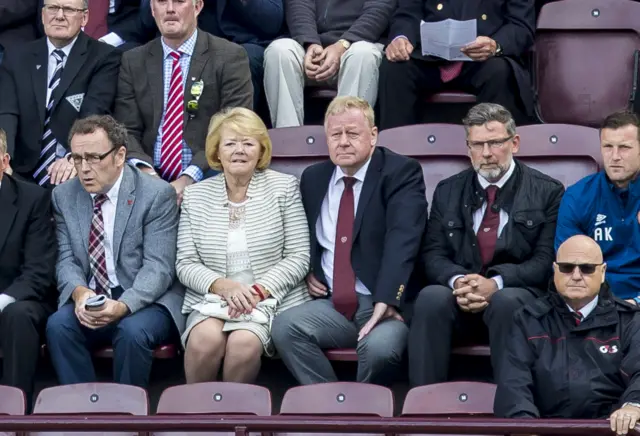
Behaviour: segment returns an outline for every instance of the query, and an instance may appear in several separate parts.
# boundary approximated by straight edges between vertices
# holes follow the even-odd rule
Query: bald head
[[[566,240],[558,249],[554,266],[554,281],[557,291],[574,310],[579,310],[595,298],[598,294],[605,277],[606,264],[604,264],[602,252],[598,244],[588,236],[578,235]]]
[[[557,251],[556,262],[584,263],[599,264],[603,263],[603,256],[599,245],[590,237],[582,235],[578,235],[571,237],[561,244]]]

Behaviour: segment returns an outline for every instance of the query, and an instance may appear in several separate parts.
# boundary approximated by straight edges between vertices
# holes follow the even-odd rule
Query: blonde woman
[[[260,369],[261,355],[273,356],[274,351],[270,332],[272,316],[310,299],[304,280],[310,265],[309,231],[296,178],[268,169],[272,147],[266,126],[254,112],[243,108],[234,108],[215,115],[211,121],[206,141],[206,156],[212,169],[222,171],[218,175],[187,188],[184,195],[178,235],[177,276],[187,289],[182,310],[188,316],[186,330],[181,339],[185,349],[185,370],[187,383],[192,383],[216,380],[222,364],[222,380],[249,383],[254,381]]]

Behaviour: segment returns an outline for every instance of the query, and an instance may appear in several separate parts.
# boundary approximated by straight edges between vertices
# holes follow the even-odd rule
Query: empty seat
[[[599,134],[598,130],[594,128],[576,125],[556,124],[526,125],[518,129],[521,139],[521,147],[516,157],[526,164],[560,181],[566,186],[570,186],[582,178],[598,171],[602,160],[601,156]]]
[[[26,411],[26,396],[22,390],[14,387],[0,385],[0,415],[24,415]],[[0,432],[0,436],[5,436],[14,435],[14,433]]]
[[[370,384],[360,383],[340,382],[336,383],[326,383],[294,387],[288,390],[283,398],[279,414],[317,415],[330,416],[369,416],[392,417],[394,404],[393,394],[391,390],[385,387]],[[278,433],[279,436],[287,435],[293,436],[294,433]],[[323,435],[323,433],[310,433],[307,435]],[[303,436],[302,432],[294,434],[298,436]],[[339,433],[327,433],[328,434],[336,435]]]
[[[156,414],[211,414],[271,416],[272,404],[270,391],[263,387],[248,384],[224,382],[211,382],[186,385],[174,386],[167,389],[161,393]],[[190,432],[186,433],[166,432],[156,432],[154,436],[200,435],[211,434],[211,432],[204,433]],[[222,432],[217,435],[227,434]]]
[[[272,161],[270,167],[275,170],[300,177],[305,168],[315,163],[321,162],[329,159],[325,133],[323,126],[301,126],[299,127],[279,128],[269,130],[269,135],[272,142]]]
[[[401,154],[415,158],[420,162],[425,180],[427,198],[430,208],[434,190],[438,183],[442,180],[456,174],[470,166],[464,128],[460,125],[433,123],[399,127],[382,131],[379,136],[379,144]]]
[[[496,390],[496,385],[487,383],[475,382],[450,382],[446,383],[435,384],[413,388],[407,394],[403,406],[402,416],[412,417],[427,416],[435,416],[450,417],[454,415],[470,415],[493,416],[493,401]]]
[[[637,69],[637,51],[640,47],[640,3],[627,0],[563,0],[546,4],[542,8],[538,17],[535,46],[534,83],[537,93],[537,108],[540,119],[548,123],[565,123],[598,126],[605,116],[612,112],[627,107],[630,99],[635,92]]]
[[[147,393],[144,389],[134,386],[111,383],[88,383],[59,386],[48,388],[41,391],[36,400],[33,414],[68,414],[91,415],[148,415],[149,409],[149,403]],[[116,435],[133,435],[137,433],[110,433],[98,432],[88,433],[66,432],[43,432],[41,433],[31,433],[31,435],[45,435],[49,436],[68,435],[99,435],[103,434]]]

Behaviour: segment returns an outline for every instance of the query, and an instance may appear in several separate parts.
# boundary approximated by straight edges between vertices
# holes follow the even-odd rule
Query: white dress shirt
[[[316,223],[316,233],[318,242],[323,249],[321,263],[328,287],[331,291],[333,283],[333,270],[336,229],[338,217],[340,201],[344,190],[344,184],[343,177],[347,177],[339,166],[336,166],[325,197],[322,204],[320,216]],[[366,174],[370,162],[370,158],[353,176],[356,180],[353,186],[354,196],[354,217],[356,216],[359,200]],[[361,281],[356,277],[356,292],[363,295],[371,295],[371,293]]]
[[[49,84],[52,78],[57,65],[57,61],[53,55],[52,56],[53,51],[57,49],[47,37],[48,55],[49,53],[47,71],[47,81],[45,85],[47,90],[46,99],[46,106],[48,106],[52,93]],[[71,51],[77,39],[77,35],[70,44],[60,49],[65,55],[62,62],[63,68],[63,75],[65,67]],[[66,156],[67,152],[64,147],[60,142],[62,140],[66,140],[66,138],[56,138],[57,142],[56,149],[56,158],[62,158]]]
[[[6,294],[0,293],[0,312],[2,312],[6,306],[16,301],[15,298],[12,297]],[[0,182],[0,189],[1,187],[1,180]]]
[[[504,175],[495,183],[491,183],[479,174],[477,176],[481,187],[486,190],[487,186],[494,185],[500,189],[505,185],[515,171],[515,162],[512,160],[510,167]],[[483,219],[487,206],[486,200],[479,209],[474,212],[473,217],[473,225],[474,233],[477,234]],[[509,216],[507,212],[501,209],[499,212],[499,217],[498,238],[509,220]],[[491,277],[496,283],[499,289],[503,289],[503,280],[501,276]],[[449,286],[453,289],[455,281],[464,275],[455,275],[449,281]]]
[[[595,298],[581,309],[579,311],[582,316],[582,320],[586,319],[589,314],[594,310],[597,305],[599,297],[596,294]],[[567,306],[571,312],[575,313],[576,311],[571,307],[567,304]]]
[[[115,220],[119,191],[124,172],[122,171],[116,182],[106,194],[108,199],[101,205],[105,232],[104,237],[104,242],[106,265],[107,273],[110,283],[111,289],[119,286],[115,268],[113,248],[114,232]],[[95,279],[92,277],[89,285],[91,289],[95,289]],[[95,198],[96,194],[91,194],[92,200]]]

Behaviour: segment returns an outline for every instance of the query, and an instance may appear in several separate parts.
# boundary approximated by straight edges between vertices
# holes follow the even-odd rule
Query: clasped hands
[[[318,82],[326,81],[335,75],[339,71],[341,57],[347,50],[338,42],[324,48],[317,44],[311,44],[307,49],[304,58],[304,70],[307,77]]]
[[[482,311],[487,307],[492,296],[498,289],[498,286],[495,280],[486,278],[477,274],[469,274],[455,280],[453,294],[456,298],[458,306],[465,312],[477,313]]]
[[[227,303],[229,307],[228,312],[230,318],[236,318],[244,314],[250,314],[257,305],[262,299],[258,294],[251,286],[225,278],[221,278],[216,280],[211,287],[210,291],[222,297]],[[261,289],[264,295],[266,296],[265,290]]]
[[[81,288],[73,292],[81,292],[80,298],[75,299],[75,314],[81,325],[93,330],[101,328],[118,321],[124,317],[129,313],[129,309],[126,304],[116,300],[108,299],[102,307],[98,310],[87,310],[85,307],[86,300],[91,297],[97,295],[94,291],[88,288]]]
[[[497,44],[495,40],[486,36],[478,36],[474,41],[461,48],[461,52],[470,58],[474,61],[484,61],[496,54]],[[393,62],[408,61],[414,49],[414,47],[406,37],[401,36],[396,38],[386,47],[385,52],[387,60]]]

